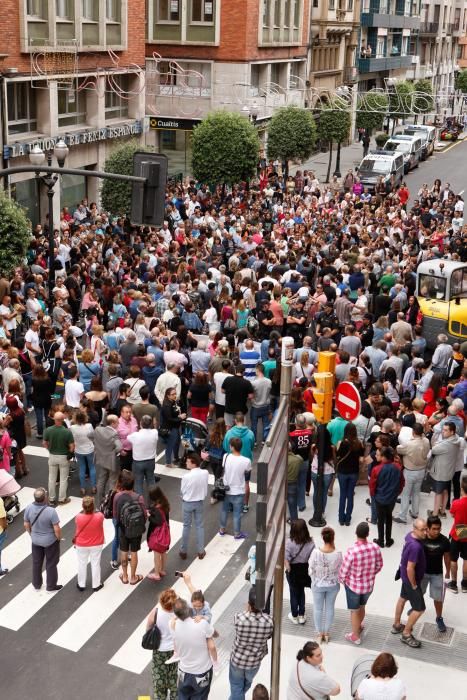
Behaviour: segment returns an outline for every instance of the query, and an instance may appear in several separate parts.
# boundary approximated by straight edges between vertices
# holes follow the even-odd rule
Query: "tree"
[[[415,82],[413,86],[415,94],[413,97],[413,108],[415,115],[415,119],[417,122],[418,115],[430,113],[433,109],[434,102],[432,85],[430,80],[422,79]]]
[[[467,94],[467,69],[463,69],[465,70],[460,71],[458,75],[456,80],[455,87],[456,89],[461,91],[463,94]]]
[[[412,83],[408,81],[399,81],[394,84],[392,91],[389,94],[389,115],[393,121],[393,132],[398,119],[402,119],[408,115],[413,113],[414,91],[414,87]]]
[[[318,124],[318,136],[321,141],[329,144],[329,154],[328,169],[326,178],[326,182],[329,182],[332,160],[332,151],[333,143],[336,142],[339,144],[349,135],[350,125],[350,113],[334,109],[330,107],[325,107],[320,113]]]
[[[101,189],[101,201],[103,209],[117,216],[125,216],[129,214],[131,206],[132,183],[123,181],[104,180]],[[154,151],[152,147],[143,146],[139,141],[132,139],[112,152],[105,162],[104,167],[104,172],[128,175],[133,175],[133,157],[135,152],[140,151]]]
[[[15,267],[22,264],[26,254],[31,237],[31,223],[28,218],[24,209],[13,200],[9,199],[1,189],[0,194],[0,238],[1,242],[0,251],[0,274],[7,275],[12,272]]]
[[[311,156],[316,139],[316,125],[312,115],[308,110],[294,106],[282,107],[274,113],[269,125],[267,150],[269,159],[279,159],[286,164],[285,175],[288,176],[288,160],[305,160]]]
[[[199,182],[210,183],[234,184],[253,176],[256,172],[259,156],[260,142],[256,128],[249,120],[240,114],[226,111],[217,111],[208,115],[193,131],[192,152],[193,175]]]
[[[386,94],[378,91],[370,91],[360,97],[357,105],[356,124],[357,128],[364,128],[370,135],[373,130],[382,128],[384,120],[388,107],[389,102]]]

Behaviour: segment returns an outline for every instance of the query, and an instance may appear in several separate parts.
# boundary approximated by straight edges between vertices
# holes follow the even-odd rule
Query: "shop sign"
[[[200,123],[201,119],[180,119],[176,117],[149,117],[149,125],[150,129],[156,130],[160,129],[165,130],[170,130],[191,131]]]
[[[126,123],[104,128],[79,132],[52,137],[46,137],[26,142],[18,142],[4,147],[4,158],[9,159],[28,155],[35,145],[39,145],[45,152],[53,150],[58,140],[63,138],[69,147],[87,144],[115,138],[121,138],[141,134],[143,131],[142,121],[138,120],[130,123]]]

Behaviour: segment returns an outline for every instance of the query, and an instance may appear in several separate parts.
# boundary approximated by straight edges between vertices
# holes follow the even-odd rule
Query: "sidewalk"
[[[329,152],[319,152],[306,161],[299,164],[293,163],[290,167],[291,174],[295,174],[296,170],[313,170],[320,183],[325,183],[329,157]],[[360,163],[363,157],[363,145],[356,141],[348,146],[341,147],[341,158],[340,171],[343,177],[349,169],[355,170]],[[337,153],[337,144],[333,144],[333,157],[331,171],[331,179],[335,168],[336,159]],[[377,148],[373,138],[369,149]]]

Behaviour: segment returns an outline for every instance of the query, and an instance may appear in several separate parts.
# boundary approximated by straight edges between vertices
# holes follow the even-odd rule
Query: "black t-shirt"
[[[255,393],[251,382],[238,375],[235,376],[227,377],[222,384],[226,397],[225,410],[227,413],[234,414],[237,412],[247,413],[247,405],[248,395]]]
[[[313,434],[310,429],[305,429],[301,430],[297,429],[289,433],[289,440],[292,446],[292,452],[297,455],[301,456],[303,460],[309,460]]]
[[[425,551],[427,565],[426,570],[427,574],[443,574],[443,555],[451,550],[448,538],[445,535],[441,534],[435,539],[431,539],[427,537],[423,542],[423,546]]]

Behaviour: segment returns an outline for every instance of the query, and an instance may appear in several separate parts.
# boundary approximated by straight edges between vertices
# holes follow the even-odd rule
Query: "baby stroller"
[[[205,424],[200,420],[192,418],[188,418],[182,423],[181,442],[181,446],[183,450],[183,454],[180,458],[180,464],[181,468],[186,468],[186,459],[189,452],[196,452],[199,456],[208,438],[208,430]]]
[[[365,678],[369,678],[371,674],[371,668],[376,657],[376,654],[366,654],[358,659],[355,663],[353,667],[351,679],[351,697],[355,698],[359,685]]]
[[[14,516],[11,511],[15,510],[17,514],[20,510],[20,505],[18,497],[15,495],[21,488],[21,487],[11,474],[4,469],[0,469],[0,496],[3,500],[6,513],[7,522],[9,523],[13,522]]]

